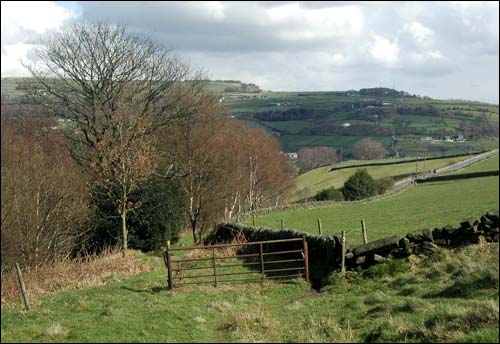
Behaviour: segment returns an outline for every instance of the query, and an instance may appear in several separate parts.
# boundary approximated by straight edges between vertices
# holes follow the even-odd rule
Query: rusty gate
[[[220,283],[262,281],[268,279],[291,279],[301,276],[309,283],[309,267],[307,242],[305,238],[299,238],[217,245],[171,248],[168,244],[164,252],[164,260],[168,273],[168,288],[172,289],[186,285],[199,284],[212,284],[217,287]],[[189,254],[201,250],[201,257],[174,259],[182,250]],[[243,279],[227,279],[228,276],[258,274],[259,277]],[[223,272],[228,268],[236,269],[240,267],[247,267],[256,271],[235,271]],[[292,249],[282,250],[283,245],[288,246]],[[274,251],[269,249],[278,246],[278,250]],[[191,274],[200,270],[202,274]],[[227,252],[235,249],[239,250],[234,252]],[[231,264],[225,264],[229,260]],[[292,263],[296,266],[288,266]],[[208,269],[211,273],[205,273]],[[245,262],[237,261],[241,259]]]

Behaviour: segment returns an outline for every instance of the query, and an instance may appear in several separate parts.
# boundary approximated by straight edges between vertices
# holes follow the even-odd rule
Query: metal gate
[[[196,246],[176,248],[167,247],[164,251],[164,260],[168,273],[168,288],[172,289],[186,285],[205,284],[212,284],[216,287],[223,283],[262,281],[268,279],[291,279],[301,276],[309,283],[309,270],[307,242],[305,238],[299,238],[218,245],[204,246]],[[174,259],[181,251],[198,252],[203,257]],[[258,274],[261,276],[243,279],[228,279],[229,276],[252,275]],[[239,271],[242,267],[249,268],[256,271]],[[228,249],[238,249],[239,251],[227,253]],[[283,250],[283,245],[290,246],[288,250]],[[232,271],[225,272],[229,267]],[[273,252],[273,247],[278,249]]]

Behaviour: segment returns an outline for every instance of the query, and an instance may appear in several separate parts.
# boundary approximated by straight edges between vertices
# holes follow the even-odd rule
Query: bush
[[[342,190],[343,195],[346,200],[350,201],[363,199],[374,196],[378,193],[378,189],[377,185],[375,181],[368,173],[366,169],[359,169],[346,181]]]
[[[141,205],[127,215],[127,222],[129,230],[129,238],[128,243],[130,248],[145,251],[152,251],[160,249],[167,239],[176,242],[179,238],[179,232],[183,223],[186,204],[182,192],[176,182],[153,177],[131,196],[131,201]],[[100,251],[106,247],[120,244],[121,236],[121,222],[116,210],[108,199],[98,197],[99,193],[93,191],[92,206],[95,211],[93,221],[94,229],[90,238],[86,244],[86,248],[92,251]]]
[[[391,189],[394,185],[394,180],[390,177],[386,177],[384,178],[383,178],[376,180],[377,190],[378,188],[378,194],[383,194]]]
[[[324,190],[315,195],[314,199],[317,201],[344,201],[344,197],[341,191],[341,190],[336,189],[333,187]]]

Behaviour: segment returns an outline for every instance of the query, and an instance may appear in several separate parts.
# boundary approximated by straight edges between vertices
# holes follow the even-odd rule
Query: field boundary
[[[361,200],[353,201],[315,201],[309,202],[288,204],[265,208],[238,214],[234,218],[230,219],[238,223],[247,219],[253,216],[265,215],[286,210],[308,209],[337,204],[342,205],[346,205],[367,202],[394,195],[404,191],[409,188],[414,187],[419,183],[421,183],[428,179],[447,173],[459,170],[498,154],[500,149],[495,149],[475,156],[469,159],[444,167],[432,171],[427,173],[421,173],[416,176],[412,176],[395,182],[392,191]]]
[[[363,164],[353,165],[338,167],[334,167],[329,170],[329,172],[345,169],[350,168],[364,167],[375,166],[381,166],[401,164],[409,163],[413,162],[422,161],[422,157],[417,159],[410,159],[401,161],[391,162],[372,163],[368,164]],[[437,160],[458,157],[462,157],[469,156],[469,154],[455,154],[457,155],[452,155],[436,157],[431,157],[424,159],[428,161],[431,160]],[[476,152],[471,155],[476,156],[480,154],[488,153],[490,151],[484,151],[480,152]]]

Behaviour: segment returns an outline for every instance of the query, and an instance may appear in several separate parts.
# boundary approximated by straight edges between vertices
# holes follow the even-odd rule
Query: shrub
[[[390,177],[386,177],[384,178],[383,178],[376,180],[377,190],[378,190],[378,194],[383,194],[391,189],[394,185],[394,180]]]
[[[341,190],[340,190],[333,187],[324,190],[315,195],[314,199],[317,201],[343,201],[344,197],[341,191]]]
[[[126,216],[129,229],[128,247],[145,251],[159,250],[166,240],[177,241],[179,237],[179,232],[183,223],[186,203],[183,195],[176,182],[153,177],[131,196],[131,201],[140,205]],[[97,196],[101,193],[93,192],[92,205],[95,212],[93,220],[94,229],[91,237],[86,244],[87,248],[92,251],[100,251],[105,247],[120,244],[121,236],[121,226],[120,219],[109,199]]]
[[[375,181],[368,173],[366,169],[359,169],[346,181],[342,190],[343,195],[345,199],[349,201],[358,200],[374,196],[378,193],[378,189],[377,185]]]

